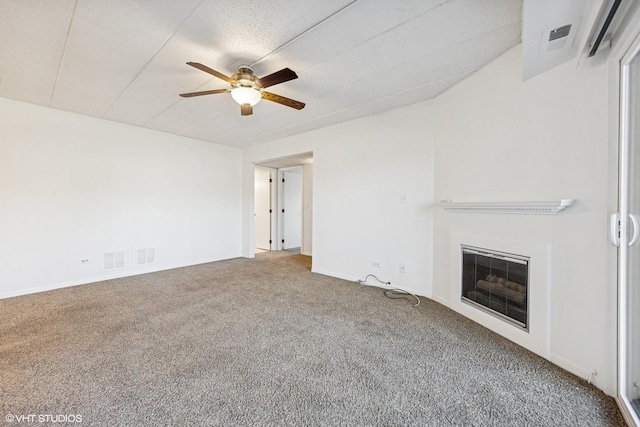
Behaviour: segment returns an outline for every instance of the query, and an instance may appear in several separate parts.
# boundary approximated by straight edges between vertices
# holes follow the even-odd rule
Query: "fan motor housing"
[[[238,72],[232,76],[232,79],[236,81],[237,85],[233,86],[240,87],[259,87],[256,81],[257,79],[253,73],[254,73],[253,69],[247,65],[241,65]]]

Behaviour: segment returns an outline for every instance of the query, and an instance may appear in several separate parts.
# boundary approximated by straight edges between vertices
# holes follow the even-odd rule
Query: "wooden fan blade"
[[[244,104],[242,105],[241,106],[241,115],[244,116],[252,115],[253,113],[253,109],[251,105],[249,104]]]
[[[226,93],[230,92],[230,89],[219,89],[215,90],[211,90],[195,92],[181,94],[178,96],[185,97],[190,97],[206,95],[222,93]]]
[[[261,78],[257,80],[258,85],[264,88],[275,85],[298,78],[297,74],[289,68],[285,68],[266,76]]]
[[[189,65],[219,78],[229,83],[233,83],[236,81],[232,79],[232,78],[225,75],[204,65],[200,63],[194,62],[187,62],[187,65]]]
[[[288,98],[268,92],[263,91],[262,94],[263,99],[278,103],[295,109],[300,110],[304,108],[306,104],[305,103]]]

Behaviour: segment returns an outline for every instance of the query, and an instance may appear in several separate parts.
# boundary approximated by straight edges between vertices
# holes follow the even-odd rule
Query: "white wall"
[[[518,46],[436,99],[435,199],[459,201],[539,201],[575,198],[578,203],[557,216],[458,214],[436,210],[434,218],[435,242],[433,297],[585,379],[595,370],[594,384],[611,394],[615,393],[615,284],[609,281],[608,263],[613,249],[607,241],[608,212],[613,210],[608,192],[608,104],[606,67],[602,65],[577,68],[570,62],[522,83],[521,47]],[[532,307],[531,320],[532,330],[529,336],[515,334],[512,327],[481,313],[472,314],[459,303],[458,242],[466,240],[483,240],[512,243],[536,253],[538,267],[544,270],[530,285],[540,302],[546,301],[546,307]]]
[[[313,228],[313,164],[303,164],[303,216],[302,220],[303,224],[302,231],[302,241],[301,254],[309,256],[312,256]]]
[[[246,256],[251,256],[252,223],[250,216],[253,197],[253,163],[305,152],[313,152],[313,271],[355,281],[370,273],[421,295],[431,295],[432,259],[432,218],[433,110],[431,102],[426,102],[261,145],[245,149],[243,156],[243,202],[243,249]],[[399,263],[407,264],[407,274],[399,274]],[[372,268],[372,260],[380,262],[381,268]],[[400,203],[400,195],[405,193],[407,203]]]
[[[241,228],[241,151],[236,149],[22,103],[0,98],[0,242],[0,298],[42,290],[239,256]],[[102,256],[105,251],[126,250],[126,268],[103,272]],[[155,248],[155,264],[136,266],[136,249]]]

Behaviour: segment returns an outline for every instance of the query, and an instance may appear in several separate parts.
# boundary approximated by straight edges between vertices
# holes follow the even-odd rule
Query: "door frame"
[[[302,167],[303,181],[303,228],[303,244],[307,248],[303,255],[312,256],[314,222],[313,211],[313,192],[314,188],[313,169],[308,167],[313,163],[313,150],[278,157],[253,159],[254,156],[250,155],[243,160],[243,204],[250,208],[243,209],[242,244],[242,255],[248,258],[255,258],[254,237],[253,207],[255,195],[255,169],[272,170],[272,209],[277,211],[280,207],[278,185],[278,169],[285,169],[289,167]],[[272,236],[277,236],[273,250],[281,250],[280,228],[278,222],[278,215],[272,215]]]
[[[304,199],[304,180],[303,165],[297,165],[277,169],[277,185],[278,189],[277,206],[278,230],[277,239],[277,250],[284,250],[284,244],[283,242],[285,230],[285,216],[282,212],[282,208],[284,207],[285,187],[283,184],[282,179],[284,172],[295,171],[299,171],[302,184],[301,192],[302,190],[301,198]],[[301,242],[304,238],[303,222],[301,223]]]
[[[277,169],[269,167],[254,165],[254,177],[256,170],[267,171],[270,175],[270,202],[272,213],[270,217],[270,229],[271,238],[270,251],[278,250],[277,242],[278,224],[277,215],[274,215],[278,207],[278,196],[277,175],[278,177]],[[255,254],[255,242],[252,237],[253,244],[251,249]],[[254,180],[254,187],[253,200],[255,200],[255,177]],[[255,219],[253,225],[253,235],[255,235]],[[255,206],[253,208],[255,211]]]
[[[617,308],[616,312],[617,330],[616,363],[617,370],[616,401],[628,425],[640,426],[640,418],[631,407],[630,403],[624,396],[628,380],[628,363],[627,353],[628,339],[627,335],[628,331],[628,279],[627,275],[628,261],[629,201],[627,196],[630,188],[629,151],[632,144],[629,124],[630,104],[629,92],[630,84],[629,66],[633,59],[640,56],[640,16],[636,15],[627,28],[625,35],[610,57],[611,63],[610,71],[616,85],[610,87],[614,94],[612,101],[612,108],[611,123],[615,130],[615,141],[612,140],[612,146],[615,142],[617,164],[615,181],[617,198],[615,210],[619,212],[619,245],[616,252],[616,260]]]

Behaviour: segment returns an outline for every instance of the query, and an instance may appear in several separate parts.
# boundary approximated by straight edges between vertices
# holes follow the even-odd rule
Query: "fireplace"
[[[529,272],[529,257],[469,246],[462,245],[462,275],[461,298],[462,302],[472,305],[527,331],[529,324],[528,308],[529,304],[528,292]]]

